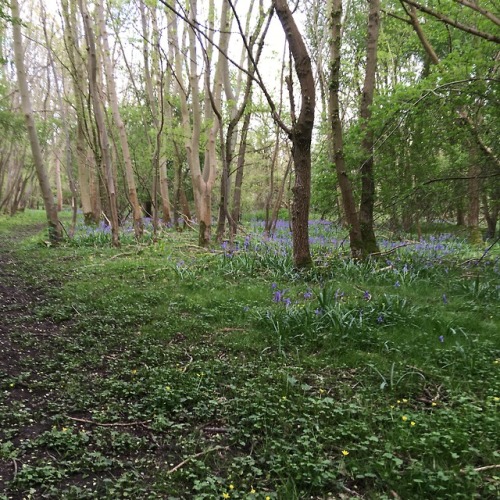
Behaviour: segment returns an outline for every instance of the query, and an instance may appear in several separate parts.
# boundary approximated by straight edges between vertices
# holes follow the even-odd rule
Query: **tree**
[[[295,71],[299,81],[301,94],[301,108],[298,116],[295,115],[294,104],[292,100],[292,124],[289,128],[280,119],[278,122],[288,136],[292,143],[292,154],[295,172],[295,181],[292,190],[293,194],[292,217],[292,233],[294,265],[298,268],[306,268],[312,265],[312,259],[310,251],[308,226],[311,190],[311,147],[315,110],[315,85],[310,57],[301,34],[286,0],[273,0],[273,4],[286,36],[295,65]]]
[[[34,118],[24,63],[20,12],[19,5],[17,0],[11,0],[11,9],[13,21],[13,34],[15,62],[18,82],[25,122],[35,166],[36,172],[41,190],[48,222],[49,240],[53,243],[58,243],[62,238],[62,227],[58,219],[57,208],[54,202],[47,172],[43,159]]]

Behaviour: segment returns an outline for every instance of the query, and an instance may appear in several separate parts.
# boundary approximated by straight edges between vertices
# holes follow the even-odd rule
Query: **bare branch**
[[[471,26],[466,25],[458,21],[454,21],[454,20],[438,12],[411,0],[403,0],[406,4],[410,5],[423,12],[434,17],[440,21],[446,24],[489,41],[500,44],[500,37],[495,35],[490,34],[479,30]]]

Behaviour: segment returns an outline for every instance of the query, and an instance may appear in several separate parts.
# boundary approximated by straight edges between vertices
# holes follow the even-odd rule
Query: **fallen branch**
[[[420,243],[416,241],[411,241],[396,246],[391,249],[387,251],[372,253],[371,252],[370,257],[376,256],[378,257],[390,254],[396,251],[397,249],[411,245],[414,245],[418,243]]]
[[[199,457],[200,456],[219,450],[224,449],[228,449],[229,447],[216,446],[216,447],[200,452],[194,455],[192,455],[188,457],[184,460],[168,471],[167,470],[167,474],[171,474],[182,467],[191,460],[192,460]]]
[[[67,416],[65,417],[69,419],[77,422],[85,423],[97,426],[106,427],[122,426],[120,427],[130,426],[143,425],[151,422],[151,420],[141,421],[127,422],[105,423],[96,422],[92,420],[81,418]]]
[[[487,470],[495,469],[500,468],[500,464],[494,464],[496,465],[481,466],[483,467],[474,468],[473,471],[475,472],[479,472]],[[465,473],[469,471],[466,469],[461,469],[460,472],[463,473]]]

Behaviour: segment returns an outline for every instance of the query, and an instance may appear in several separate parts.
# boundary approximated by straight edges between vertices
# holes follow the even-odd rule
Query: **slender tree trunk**
[[[273,0],[273,4],[286,36],[295,65],[295,70],[299,80],[301,92],[301,107],[299,116],[289,132],[289,136],[292,142],[292,154],[295,170],[295,181],[292,191],[293,195],[292,222],[293,231],[292,235],[294,263],[297,268],[306,268],[312,266],[312,259],[310,251],[308,225],[311,190],[311,150],[312,132],[314,125],[315,103],[315,85],[310,57],[286,0]]]
[[[123,158],[125,170],[125,177],[128,188],[128,199],[132,209],[134,231],[136,239],[141,239],[143,234],[143,229],[142,210],[138,198],[135,179],[125,126],[120,113],[114,78],[113,69],[105,19],[103,3],[102,0],[97,0],[97,11],[98,21],[102,43],[102,56],[104,64],[104,71],[106,78],[109,102],[111,107],[114,123],[118,129],[121,151]]]
[[[106,178],[106,183],[108,198],[110,209],[110,218],[112,237],[112,244],[116,247],[120,246],[119,235],[119,226],[115,175],[113,169],[109,140],[106,127],[103,104],[99,96],[97,85],[97,58],[95,40],[90,17],[84,0],[79,0],[80,9],[82,14],[84,29],[88,49],[88,66],[90,93],[92,100],[95,119]]]
[[[478,177],[480,174],[480,168],[477,164],[477,155],[471,151],[471,164],[468,175],[469,176],[468,185],[468,198],[469,204],[467,218],[467,224],[469,232],[469,239],[472,244],[482,244],[482,239],[479,227],[480,205],[480,182]]]
[[[242,127],[240,138],[240,145],[239,145],[235,179],[234,184],[232,203],[231,220],[231,239],[233,239],[237,232],[238,224],[241,218],[241,195],[244,171],[244,166],[247,144],[247,138],[250,122],[251,115],[249,112],[245,117]]]
[[[340,88],[341,42],[342,0],[332,0],[330,15],[331,42],[331,65],[329,89],[329,113],[331,121],[334,153],[334,159],[338,182],[342,197],[342,202],[346,220],[349,227],[349,233],[351,253],[353,258],[363,258],[363,244],[359,219],[351,182],[349,178],[344,157],[343,144],[343,133],[340,112],[339,92]]]
[[[363,246],[365,254],[375,253],[379,251],[377,244],[373,226],[374,222],[373,217],[375,198],[374,164],[373,149],[373,132],[370,127],[371,109],[374,94],[377,62],[377,49],[380,21],[380,0],[369,0],[369,11],[366,67],[360,113],[361,125],[364,135],[362,142],[362,150],[365,158],[360,168],[361,176],[361,197],[359,215]]]
[[[86,122],[84,85],[86,81],[84,74],[84,63],[79,51],[76,13],[77,9],[75,0],[70,3],[66,0],[62,0],[61,3],[64,22],[64,34],[65,44],[70,63],[70,74],[75,101],[76,121],[76,152],[77,176],[84,219],[85,224],[98,224],[101,214],[100,198],[98,187],[95,179],[96,175],[96,168],[94,159],[88,160],[89,155],[87,153],[88,147],[85,136]],[[67,162],[70,159],[71,151],[67,155]],[[76,181],[74,186],[76,191]]]
[[[54,203],[52,193],[46,168],[44,164],[34,118],[28,86],[23,56],[23,49],[21,27],[21,23],[15,22],[12,26],[13,32],[15,64],[23,111],[36,171],[44,203],[48,223],[49,239],[52,243],[58,243],[62,238],[62,227],[58,219],[57,209]],[[12,17],[16,19],[20,19],[20,12],[18,0],[12,0],[11,5]]]

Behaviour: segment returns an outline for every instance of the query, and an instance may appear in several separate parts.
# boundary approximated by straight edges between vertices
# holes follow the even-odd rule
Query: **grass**
[[[105,231],[80,230],[74,240],[49,249],[39,234],[14,247],[24,279],[49,294],[32,310],[38,321],[53,320],[57,328],[51,338],[38,338],[20,322],[13,335],[22,348],[37,353],[36,359],[26,359],[20,375],[0,378],[4,401],[0,406],[1,438],[0,459],[17,464],[17,474],[6,486],[4,498],[12,496],[72,498],[232,498],[236,499],[353,498],[359,494],[368,498],[497,498],[500,491],[500,418],[499,257],[498,244],[481,259],[483,252],[450,235],[431,235],[423,242],[396,248],[401,242],[381,241],[382,249],[394,251],[368,263],[354,263],[347,257],[345,235],[325,222],[311,224],[315,267],[303,275],[292,267],[287,222],[278,227],[277,237],[265,243],[259,236],[260,222],[249,226],[249,235],[234,249],[224,247],[211,252],[195,248],[196,234],[164,231],[156,244],[135,244],[130,237],[119,250],[111,249]],[[0,235],[5,236],[41,218],[36,212],[19,219],[0,218]],[[28,408],[8,395],[20,387],[42,395],[44,404]]]

